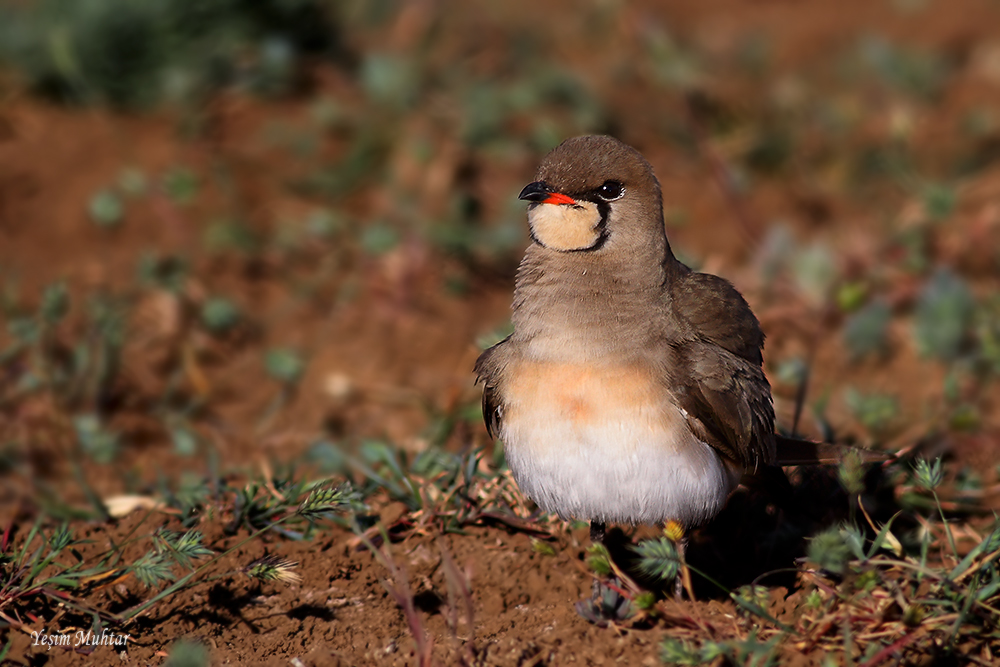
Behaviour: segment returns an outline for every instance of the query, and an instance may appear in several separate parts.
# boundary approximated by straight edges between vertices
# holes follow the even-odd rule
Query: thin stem
[[[958,553],[952,532],[944,514],[943,509],[936,490],[932,489],[932,491],[939,514],[943,523],[950,548],[955,558],[958,559]]]

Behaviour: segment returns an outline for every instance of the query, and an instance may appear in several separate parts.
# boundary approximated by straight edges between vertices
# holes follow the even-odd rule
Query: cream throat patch
[[[538,203],[528,209],[528,220],[532,238],[542,246],[559,251],[575,251],[593,249],[604,240],[603,215],[597,204],[587,201],[579,201],[576,205]]]

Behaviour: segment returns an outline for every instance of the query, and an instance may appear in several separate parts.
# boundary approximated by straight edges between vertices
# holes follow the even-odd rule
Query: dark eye
[[[602,199],[606,201],[612,201],[621,197],[624,192],[624,188],[620,183],[613,181],[606,181],[597,191],[597,195]]]

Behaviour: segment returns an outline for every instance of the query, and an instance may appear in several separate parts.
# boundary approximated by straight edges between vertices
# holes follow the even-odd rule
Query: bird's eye
[[[608,180],[596,191],[598,196],[605,201],[612,201],[621,197],[624,193],[624,187],[618,182]]]

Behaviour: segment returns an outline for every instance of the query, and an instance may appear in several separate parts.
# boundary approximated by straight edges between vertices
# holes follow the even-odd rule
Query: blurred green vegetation
[[[809,317],[823,313],[840,333],[851,361],[876,363],[890,357],[901,333],[923,356],[987,379],[997,368],[1000,315],[958,256],[944,256],[941,239],[957,221],[968,181],[997,161],[997,116],[979,101],[954,112],[956,132],[942,147],[918,140],[920,125],[934,118],[971,61],[947,45],[928,47],[867,28],[843,39],[825,56],[789,64],[764,31],[749,28],[725,39],[707,37],[623,2],[586,1],[566,23],[537,22],[513,8],[445,2],[422,5],[390,0],[211,0],[189,3],[166,0],[40,0],[0,5],[0,61],[16,74],[14,82],[65,104],[103,106],[131,113],[171,106],[179,111],[178,131],[209,134],[212,98],[232,92],[295,100],[309,111],[298,124],[269,124],[260,140],[280,148],[306,166],[293,174],[281,173],[287,191],[310,200],[311,212],[260,223],[247,215],[225,163],[206,169],[178,163],[156,174],[128,166],[83,202],[90,221],[109,234],[128,223],[138,201],[163,196],[198,215],[200,248],[144,257],[138,270],[142,284],[178,293],[200,256],[239,254],[249,261],[287,267],[321,254],[338,260],[295,288],[305,294],[359,257],[383,257],[415,241],[450,261],[446,289],[460,295],[482,276],[510,276],[525,242],[523,207],[513,198],[517,179],[544,150],[573,133],[612,132],[645,148],[661,146],[689,164],[705,163],[717,177],[704,186],[732,202],[737,221],[760,193],[781,187],[797,209],[757,210],[742,258],[754,254],[763,284],[761,306],[790,284]],[[864,256],[845,259],[836,227],[869,203],[883,227],[864,237]],[[194,303],[206,328],[218,336],[242,318],[238,304],[220,295],[218,300]],[[681,202],[667,202],[672,234],[689,238],[705,225]],[[196,208],[221,190],[229,203],[207,213]],[[697,267],[703,260],[678,243],[677,252]],[[365,211],[360,198],[382,202]],[[898,298],[904,285],[913,298]]]
[[[31,89],[68,103],[104,103],[124,109],[148,108],[169,101],[181,101],[234,85],[263,93],[287,92],[293,85],[294,65],[299,58],[317,54],[343,58],[335,22],[321,0],[202,0],[194,3],[171,0],[42,0],[31,3],[9,3],[0,9],[0,57],[19,68]]]
[[[260,221],[241,200],[234,168],[221,157],[209,167],[176,163],[155,172],[127,165],[82,203],[88,218],[110,239],[133,218],[140,203],[167,201],[198,221],[194,242],[176,252],[146,251],[138,260],[136,289],[85,298],[83,328],[97,333],[70,345],[72,362],[41,341],[59,325],[8,284],[9,361],[31,357],[40,367],[17,366],[18,387],[60,387],[90,420],[113,389],[123,342],[120,324],[148,291],[165,290],[177,297],[185,329],[227,340],[258,325],[236,294],[189,295],[185,289],[207,259],[238,256],[249,272],[271,272],[305,300],[323,294],[334,276],[416,246],[446,260],[442,285],[450,295],[466,294],[479,280],[510,276],[526,241],[522,207],[513,195],[536,156],[570,134],[612,132],[643,147],[662,146],[686,165],[701,164],[715,177],[703,186],[729,203],[734,223],[746,226],[746,243],[735,260],[758,269],[756,306],[765,312],[792,291],[800,319],[822,319],[839,334],[850,364],[883,364],[903,344],[965,380],[941,408],[951,424],[977,424],[981,401],[974,390],[992,386],[1000,365],[1000,308],[986,295],[1000,258],[995,251],[976,275],[961,262],[963,250],[943,253],[943,240],[962,219],[968,182],[997,161],[997,117],[980,103],[955,113],[960,131],[942,148],[918,140],[919,121],[934,117],[968,63],[945,47],[927,48],[868,29],[842,41],[824,57],[788,64],[762,31],[745,29],[722,46],[669,21],[608,0],[581,3],[571,26],[540,23],[502,6],[318,0],[211,0],[192,4],[167,0],[41,0],[0,5],[0,61],[16,74],[13,82],[67,105],[109,106],[117,113],[173,107],[180,137],[210,137],[212,99],[235,92],[294,101],[308,111],[297,123],[273,121],[256,140],[289,154],[303,168],[274,175],[286,192],[310,202],[308,212]],[[826,388],[865,431],[882,431],[896,407],[877,392]],[[264,355],[265,372],[282,387],[276,410],[291,396],[310,355],[279,345]],[[695,239],[705,226],[685,200],[666,203],[671,235]],[[777,382],[808,377],[805,356],[767,357]],[[80,437],[102,459],[115,442],[114,435],[87,421]],[[778,213],[750,206],[777,187],[791,203]],[[171,412],[168,428],[179,451],[196,449]],[[341,281],[334,299],[356,299],[363,276]],[[880,227],[865,231],[850,217],[865,209]],[[704,260],[677,243],[677,253],[696,268]],[[849,257],[843,252],[845,221],[856,236]],[[181,355],[174,354],[170,374],[185,376]]]

